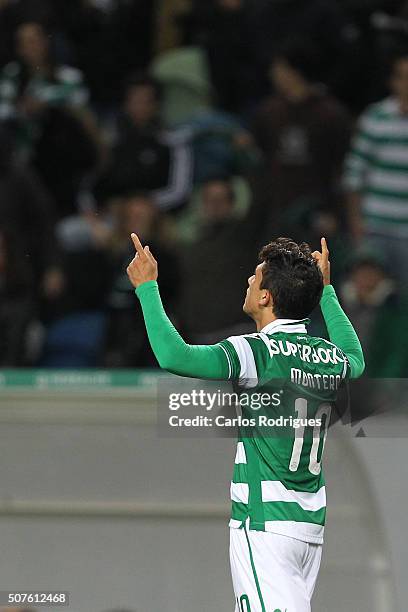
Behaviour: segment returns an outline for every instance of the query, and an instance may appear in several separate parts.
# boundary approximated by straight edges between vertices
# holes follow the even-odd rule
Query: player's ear
[[[272,296],[269,290],[265,289],[262,289],[260,298],[259,303],[261,307],[272,307],[273,309],[273,303]]]

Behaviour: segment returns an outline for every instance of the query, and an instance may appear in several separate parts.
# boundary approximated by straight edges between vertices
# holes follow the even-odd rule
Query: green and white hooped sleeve
[[[225,351],[228,357],[231,375],[228,377],[234,380],[238,380],[239,385],[246,388],[251,388],[257,386],[258,382],[258,375],[256,363],[253,351],[249,340],[244,336],[233,336],[224,341],[219,344]]]

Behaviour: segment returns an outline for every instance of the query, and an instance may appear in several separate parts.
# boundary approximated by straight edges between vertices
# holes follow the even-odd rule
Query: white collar
[[[309,321],[308,319],[299,320],[287,319],[276,319],[270,323],[260,330],[260,333],[271,334],[280,332],[287,333],[294,333],[307,334],[306,325]]]

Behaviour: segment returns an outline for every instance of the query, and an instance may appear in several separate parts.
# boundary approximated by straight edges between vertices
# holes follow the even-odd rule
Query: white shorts
[[[230,558],[232,578],[236,602],[235,612],[311,612],[311,600],[319,570],[323,545],[307,543],[290,537],[268,532],[249,530],[245,527],[241,529],[230,528]]]

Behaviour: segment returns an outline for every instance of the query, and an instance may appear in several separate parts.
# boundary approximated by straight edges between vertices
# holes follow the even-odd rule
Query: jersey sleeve
[[[272,355],[268,339],[261,333],[241,336],[233,336],[220,343],[229,356],[231,367],[231,378],[238,381],[239,386],[246,388],[251,388],[255,387],[261,382],[262,374],[267,369],[273,375],[273,363],[271,360]],[[276,366],[276,376],[279,376],[279,371]]]
[[[245,336],[233,336],[220,343],[220,344],[225,350],[229,357],[231,369],[231,374],[230,378],[238,381],[239,385],[245,387],[254,387],[257,385],[258,381],[257,369],[253,352],[248,340]]]
[[[347,359],[349,366],[346,376],[353,378],[358,378],[363,372],[365,368],[364,355],[357,335],[350,321],[340,305],[334,288],[329,284],[324,289],[320,305],[329,335],[330,341],[340,349]]]

